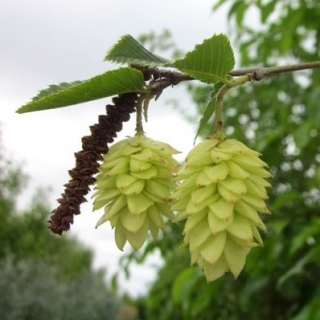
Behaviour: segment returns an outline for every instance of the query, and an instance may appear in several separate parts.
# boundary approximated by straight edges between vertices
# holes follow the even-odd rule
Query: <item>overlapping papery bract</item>
[[[270,173],[266,170],[267,164],[259,158],[260,154],[250,149],[240,142],[235,140],[218,138],[211,136],[197,145],[186,157],[186,161],[178,172],[177,179],[180,183],[172,197],[174,201],[173,210],[179,212],[176,221],[186,220],[184,231],[184,243],[189,246],[192,264],[197,263],[202,269],[208,281],[212,281],[230,271],[236,278],[243,268],[245,263],[246,257],[252,247],[261,246],[262,242],[258,229],[267,230],[258,213],[269,213],[265,203],[267,196],[266,187],[271,186],[265,179],[270,177]]]
[[[179,152],[167,144],[149,139],[143,134],[138,134],[133,137],[128,138],[117,143],[111,146],[109,152],[105,156],[98,175],[97,174],[96,191],[94,194],[94,210],[104,208],[104,214],[97,223],[98,226],[109,220],[115,231],[115,241],[121,251],[128,240],[134,249],[139,249],[145,241],[149,232],[149,230],[154,240],[158,239],[159,230],[164,228],[164,218],[172,219],[173,215],[170,210],[169,199],[172,191],[175,187],[174,177],[179,165],[172,155]]]

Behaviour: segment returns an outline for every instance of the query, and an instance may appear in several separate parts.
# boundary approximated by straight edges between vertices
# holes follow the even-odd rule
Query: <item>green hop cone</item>
[[[115,229],[115,240],[118,247],[122,251],[127,240],[136,251],[142,246],[150,232],[154,240],[158,239],[159,230],[164,228],[164,218],[174,219],[171,211],[169,202],[172,191],[176,185],[173,178],[176,173],[179,163],[171,156],[179,152],[167,144],[150,139],[141,133],[135,136],[125,139],[111,146],[109,151],[106,155],[97,175],[96,190],[94,194],[94,210],[104,208],[104,214],[97,223],[97,227],[108,220]]]
[[[220,277],[226,272],[231,272],[236,278],[244,267],[246,257],[252,247],[263,245],[258,229],[266,231],[266,228],[258,213],[269,213],[265,203],[267,196],[266,188],[271,186],[265,179],[272,175],[265,169],[268,165],[259,158],[260,154],[250,149],[240,142],[235,140],[218,138],[211,136],[199,144],[187,155],[186,161],[177,174],[177,179],[180,183],[172,195],[174,202],[172,210],[179,212],[176,221],[186,220],[184,231],[184,244],[189,246],[192,264],[197,263],[202,269],[208,282],[212,281]]]

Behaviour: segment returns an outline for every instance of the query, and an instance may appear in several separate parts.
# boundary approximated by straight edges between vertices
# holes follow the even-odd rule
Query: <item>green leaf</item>
[[[140,71],[130,68],[120,68],[116,70],[112,70],[82,82],[76,82],[69,84],[64,83],[59,85],[52,85],[47,89],[43,90],[28,103],[19,108],[16,112],[21,113],[64,107],[77,104],[99,99],[115,95],[131,92],[139,92],[144,90],[144,81],[142,73]]]
[[[295,131],[294,136],[294,140],[296,144],[297,147],[300,151],[304,149],[310,141],[311,138],[310,133],[313,127],[313,122],[312,124],[313,119],[309,119],[311,120],[307,120],[301,124],[299,128]]]
[[[73,81],[75,82],[65,83],[67,82],[60,83],[57,85],[49,85],[49,87],[40,91],[37,96],[32,99],[34,101],[38,100],[47,96],[58,92],[64,90],[68,88],[79,84],[83,82],[84,81]]]
[[[283,286],[286,281],[291,277],[302,274],[305,272],[305,268],[308,263],[316,258],[317,254],[316,250],[310,250],[308,253],[299,260],[287,271],[281,276],[278,278],[276,287],[279,289]]]
[[[118,63],[136,64],[138,65],[155,67],[164,65],[170,62],[166,59],[154,54],[149,51],[144,47],[135,39],[130,35],[123,35],[120,39],[106,54],[105,59],[106,60]]]
[[[320,87],[314,87],[308,94],[306,98],[308,98],[308,102],[307,100],[306,102],[308,113],[308,118],[314,122],[317,123],[319,123],[320,117],[319,107],[320,93]]]
[[[235,19],[237,23],[237,25],[240,29],[242,27],[244,15],[246,13],[248,6],[248,5],[245,1],[241,0],[237,0],[239,1],[234,2],[228,13],[228,17],[229,19],[234,15],[235,15]]]
[[[313,219],[310,221],[310,225],[304,227],[300,233],[296,235],[292,241],[291,242],[289,253],[290,255],[294,255],[296,252],[302,248],[307,245],[307,240],[318,234],[320,234],[320,227],[319,223],[317,219]]]
[[[182,271],[176,278],[172,287],[172,294],[173,300],[177,303],[185,303],[189,300],[191,291],[192,288],[197,281],[199,277],[199,273],[197,269],[193,267],[191,267]]]
[[[214,12],[217,8],[218,9],[228,1],[226,0],[220,0],[218,3],[214,4],[213,9]]]
[[[272,210],[278,210],[289,204],[292,204],[296,202],[297,201],[301,201],[302,196],[300,192],[296,191],[290,191],[277,195],[276,199],[273,201],[272,206]]]
[[[110,285],[112,290],[115,294],[118,293],[119,286],[118,285],[118,274],[114,274],[111,278]]]
[[[209,39],[207,39],[201,44],[196,46],[194,50],[187,53],[183,59],[176,60],[171,66],[175,67],[187,74],[201,81],[208,83],[215,83],[220,81],[226,84],[230,83],[228,73],[234,68],[234,55],[229,40],[226,36],[221,34],[222,35],[215,35]]]
[[[279,234],[279,233],[283,232],[284,228],[286,228],[290,221],[288,218],[279,218],[270,222],[271,227],[275,233]]]
[[[210,98],[208,103],[207,106],[206,106],[199,124],[198,130],[197,130],[195,138],[196,139],[205,128],[209,121],[212,117],[215,111],[215,106],[216,100],[215,102],[215,97],[217,93],[220,89],[222,85],[223,84],[219,82],[214,85],[213,90],[210,94]]]
[[[261,21],[263,24],[267,22],[267,20],[269,17],[274,11],[276,5],[278,1],[277,0],[273,0],[268,3],[264,5],[261,5]]]
[[[299,312],[292,320],[310,320],[319,319],[320,317],[320,304],[319,295],[319,291],[318,289],[318,294],[316,293],[314,294],[314,298],[303,307]]]

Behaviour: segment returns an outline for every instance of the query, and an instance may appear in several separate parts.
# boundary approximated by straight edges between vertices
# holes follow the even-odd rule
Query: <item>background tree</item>
[[[0,318],[5,320],[24,319],[98,319],[116,319],[120,304],[120,300],[113,295],[105,283],[104,270],[94,271],[92,267],[93,253],[76,239],[69,236],[61,238],[52,235],[47,229],[48,209],[46,202],[46,191],[40,190],[36,193],[29,207],[22,211],[17,209],[17,205],[21,191],[25,188],[27,180],[21,168],[7,159],[0,146],[0,285]]]
[[[225,112],[224,121],[228,137],[233,137],[262,152],[264,161],[268,163],[274,176],[272,180],[273,187],[270,191],[268,204],[273,216],[267,219],[268,233],[264,238],[264,248],[252,251],[248,258],[244,271],[236,281],[228,275],[208,285],[197,268],[190,268],[188,259],[183,256],[188,254],[180,248],[182,240],[177,240],[184,226],[168,227],[159,245],[150,243],[143,255],[131,254],[130,258],[141,259],[155,248],[160,249],[165,263],[149,292],[145,304],[145,319],[244,319],[316,319],[320,317],[319,280],[320,226],[319,222],[320,202],[320,164],[320,147],[319,143],[320,115],[318,104],[320,91],[318,86],[320,75],[319,70],[280,75],[234,89],[224,103]],[[229,4],[230,35],[238,51],[239,67],[270,66],[319,60],[319,31],[320,5],[317,0],[303,1],[235,1],[221,0],[214,3],[214,13],[219,14],[219,6]],[[189,85],[188,89],[196,107],[202,114],[210,89],[206,86]],[[253,17],[258,18],[258,22],[252,25]],[[192,121],[197,122],[200,117],[193,117]]]

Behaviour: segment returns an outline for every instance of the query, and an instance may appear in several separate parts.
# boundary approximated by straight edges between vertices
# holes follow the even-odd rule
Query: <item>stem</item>
[[[145,96],[141,94],[137,102],[136,109],[136,134],[144,134],[143,126],[142,121],[142,110],[143,102],[145,98]]]
[[[215,99],[216,104],[215,107],[215,116],[214,129],[214,133],[217,137],[222,139],[224,138],[223,127],[223,120],[222,107],[222,103],[223,99],[226,94],[231,88],[231,87],[227,85],[223,85],[219,91],[218,92]]]
[[[246,75],[234,80],[229,84],[226,84],[221,87],[216,96],[215,101],[216,102],[215,107],[215,114],[214,131],[215,135],[220,138],[224,138],[223,127],[223,122],[222,117],[223,119],[222,108],[222,102],[225,96],[230,89],[239,85],[241,85],[245,83],[246,82],[250,81],[251,77],[248,75]]]
[[[252,76],[249,74],[247,74],[245,75],[233,80],[231,83],[230,87],[235,87],[243,84],[252,80]]]

